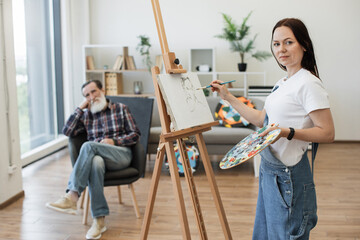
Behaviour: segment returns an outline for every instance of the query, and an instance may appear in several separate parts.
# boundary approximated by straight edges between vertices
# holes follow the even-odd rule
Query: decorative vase
[[[238,63],[238,68],[240,72],[245,72],[246,70],[247,64],[245,63]]]
[[[135,82],[134,83],[134,94],[141,94],[143,89],[142,83],[141,81],[137,81]]]

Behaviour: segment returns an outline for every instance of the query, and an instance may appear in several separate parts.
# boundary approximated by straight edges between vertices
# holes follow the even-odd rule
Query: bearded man
[[[82,146],[70,177],[65,195],[54,203],[47,203],[46,207],[62,212],[72,214],[76,214],[77,208],[77,201],[87,185],[88,186],[91,200],[91,211],[94,221],[86,236],[87,239],[99,239],[106,228],[104,221],[105,216],[109,215],[109,209],[104,194],[104,178],[105,170],[120,170],[129,166],[132,158],[131,150],[129,146],[136,144],[140,136],[140,132],[127,106],[120,103],[112,103],[105,98],[105,92],[99,80],[91,80],[82,85],[82,92],[85,99],[69,118],[66,123],[63,129],[63,133],[67,136],[75,136],[86,131],[88,140]]]

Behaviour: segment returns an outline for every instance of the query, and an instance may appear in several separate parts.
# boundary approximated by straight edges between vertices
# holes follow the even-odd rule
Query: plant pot
[[[240,72],[245,72],[246,70],[247,64],[245,63],[238,63],[238,68]]]

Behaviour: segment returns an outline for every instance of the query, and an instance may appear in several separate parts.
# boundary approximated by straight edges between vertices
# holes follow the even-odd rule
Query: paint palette
[[[233,147],[224,157],[221,161],[219,165],[221,169],[226,169],[234,167],[250,159],[259,153],[264,149],[270,145],[277,137],[280,134],[281,130],[277,129],[270,132],[264,137],[261,137],[258,135],[274,125],[275,124],[264,126],[264,127],[249,135]]]

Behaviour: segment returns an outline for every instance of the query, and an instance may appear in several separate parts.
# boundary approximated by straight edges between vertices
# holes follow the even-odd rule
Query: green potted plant
[[[142,57],[143,55],[143,61],[148,70],[151,72],[152,62],[150,56],[150,50],[151,46],[149,38],[145,35],[139,35],[138,38],[140,39],[140,43],[138,44],[136,48],[139,52]]]
[[[255,49],[254,43],[257,36],[257,34],[251,39],[249,39],[250,27],[247,22],[252,13],[251,11],[243,20],[242,25],[237,25],[229,15],[222,13],[224,21],[224,26],[222,34],[216,35],[215,37],[229,41],[230,45],[230,49],[235,52],[239,52],[240,56],[240,62],[238,65],[239,71],[246,71],[245,55],[248,54],[252,57],[260,61],[265,60],[271,56],[273,56],[269,52],[263,51],[254,51]]]

